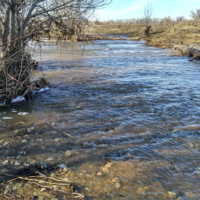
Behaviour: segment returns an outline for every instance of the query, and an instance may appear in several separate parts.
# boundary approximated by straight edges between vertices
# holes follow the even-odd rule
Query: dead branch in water
[[[200,49],[198,49],[194,47],[188,47],[184,45],[180,45],[172,44],[171,45],[172,50],[176,50],[177,51],[182,55],[192,57],[189,61],[191,61],[195,59],[200,59]]]
[[[36,196],[42,196],[48,199],[53,194],[56,196],[65,196],[65,198],[72,199],[76,199],[83,200],[85,196],[81,194],[73,191],[73,186],[72,182],[64,180],[59,178],[59,179],[52,177],[47,176],[43,174],[39,173],[33,176],[18,176],[16,177],[12,175],[0,173],[1,176],[11,177],[15,177],[11,179],[0,184],[0,196],[2,196],[6,199],[24,199],[24,194],[33,191],[27,191],[29,187],[33,188],[35,184],[35,189],[33,190],[37,190],[38,195]],[[23,189],[18,188],[17,190],[13,191],[13,186],[18,185],[21,181],[23,184]],[[35,195],[31,194],[29,195],[33,196]]]

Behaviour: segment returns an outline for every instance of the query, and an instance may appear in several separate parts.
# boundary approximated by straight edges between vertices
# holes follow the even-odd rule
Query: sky
[[[97,10],[94,17],[95,21],[97,19],[101,21],[114,20],[120,19],[141,18],[144,16],[144,6],[148,4],[148,0],[113,0],[112,3],[105,8],[100,10]],[[170,16],[174,19],[179,16],[184,16],[184,17],[189,19],[191,11],[195,11],[196,9],[200,9],[200,0],[149,0],[149,3],[152,5],[153,9],[153,17],[158,18],[162,18]]]

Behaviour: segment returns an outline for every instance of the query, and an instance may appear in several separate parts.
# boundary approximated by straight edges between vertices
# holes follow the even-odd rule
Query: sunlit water
[[[22,105],[15,105],[8,107],[0,107],[0,125],[22,121],[28,124],[40,121],[55,122],[55,126],[73,136],[78,143],[69,148],[61,142],[55,146],[56,152],[53,154],[61,163],[65,161],[73,170],[69,176],[82,188],[81,192],[93,199],[172,199],[182,195],[195,200],[200,199],[200,80],[200,64],[188,61],[187,57],[172,57],[170,51],[145,46],[143,41],[96,41],[92,43],[70,44],[66,43],[57,45],[53,43],[45,44],[41,49],[37,48],[36,60],[43,61],[39,67],[39,71],[33,73],[35,78],[45,74],[50,83],[50,89],[40,94],[33,100]],[[73,155],[66,158],[64,154],[68,150],[73,150]],[[20,116],[18,112],[28,112],[28,115]],[[45,161],[49,155],[40,155]],[[14,119],[4,119],[9,116]]]

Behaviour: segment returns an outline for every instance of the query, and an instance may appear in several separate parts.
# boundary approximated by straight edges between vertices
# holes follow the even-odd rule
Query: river
[[[88,199],[107,199],[144,200],[156,199],[160,200],[169,199],[185,199],[200,200],[200,194],[200,77],[200,65],[196,62],[189,62],[187,57],[175,56],[167,49],[159,49],[145,46],[144,41],[125,41],[106,41],[84,42],[75,44],[63,43],[56,45],[52,43],[46,43],[40,48],[36,47],[35,59],[41,62],[37,71],[33,72],[34,79],[44,74],[50,82],[49,90],[39,94],[32,100],[26,102],[22,105],[14,105],[7,107],[1,107],[0,114],[0,124],[10,124],[22,121],[28,125],[39,121],[52,122],[57,130],[62,131],[74,137],[75,145],[59,140],[55,143],[48,141],[49,149],[43,154],[38,155],[40,159],[53,164],[65,163],[72,169],[65,175],[81,188],[81,192],[86,195]],[[23,112],[28,115],[18,115]],[[32,159],[34,155],[27,155]],[[50,134],[54,132],[49,130]]]

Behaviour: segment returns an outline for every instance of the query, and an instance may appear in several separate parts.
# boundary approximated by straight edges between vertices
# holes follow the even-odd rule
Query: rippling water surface
[[[34,77],[45,75],[50,82],[50,89],[40,94],[32,101],[22,106],[17,105],[0,109],[0,123],[13,123],[20,120],[28,124],[39,121],[55,122],[56,127],[63,130],[74,137],[77,143],[69,148],[61,142],[55,146],[56,151],[53,155],[61,162],[65,161],[73,170],[68,174],[82,189],[83,194],[87,195],[89,199],[179,199],[191,199],[196,200],[200,199],[200,77],[200,64],[188,61],[186,57],[172,57],[170,51],[145,46],[143,41],[95,41],[94,43],[68,44],[58,44],[50,43],[43,46],[40,54],[38,49],[35,58],[43,61],[39,67],[39,71],[34,73]],[[64,153],[69,150],[73,154],[66,159]],[[21,112],[28,112],[29,115],[21,116],[17,114]],[[2,117],[14,117],[7,121]],[[45,160],[47,155],[43,155]]]

